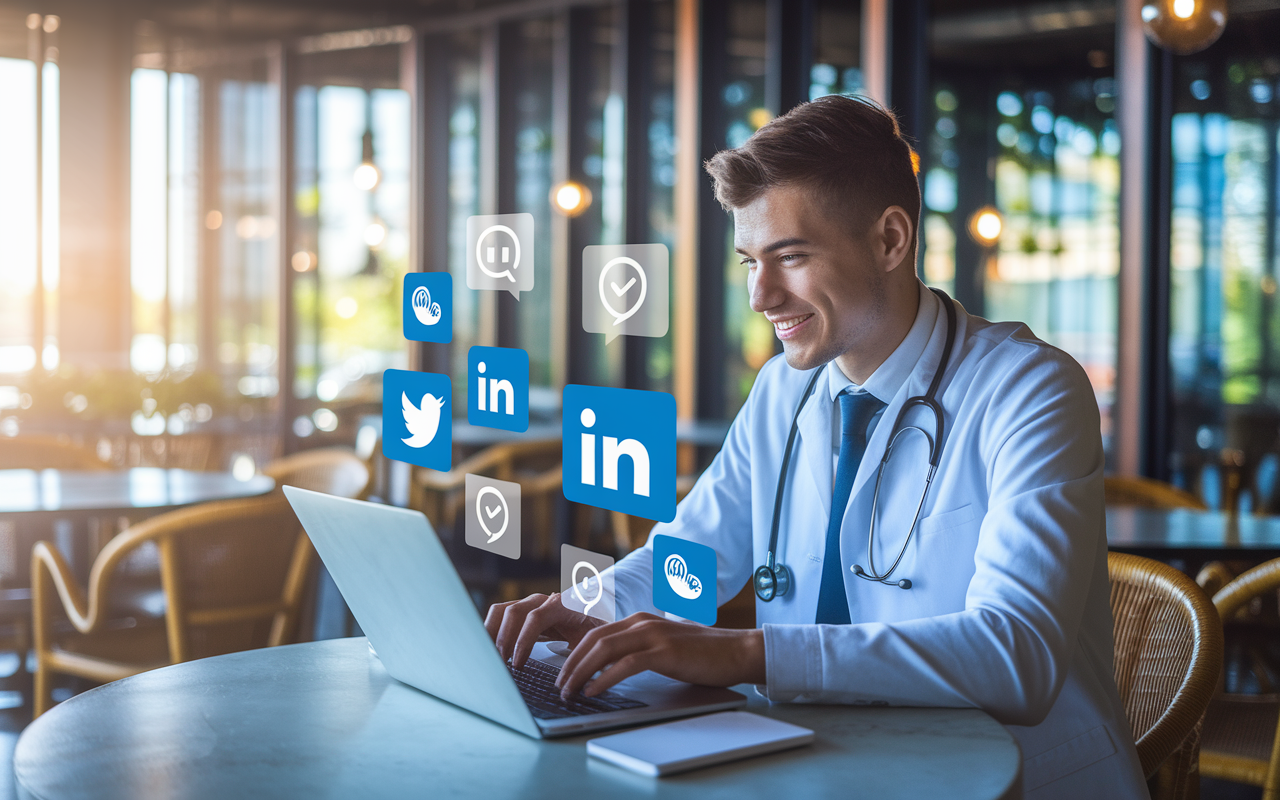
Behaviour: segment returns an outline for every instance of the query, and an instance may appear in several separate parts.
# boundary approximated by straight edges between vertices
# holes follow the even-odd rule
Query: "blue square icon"
[[[468,350],[468,396],[467,419],[469,424],[520,432],[528,431],[529,423],[528,397],[529,393],[529,358],[526,351],[513,348],[474,346]]]
[[[667,393],[568,384],[563,391],[563,491],[568,500],[658,521],[672,521],[676,508],[676,405],[673,396]]]
[[[447,343],[452,341],[452,307],[453,295],[451,274],[447,272],[413,272],[405,275],[403,290],[403,325],[405,338],[414,341]]]
[[[451,382],[448,375],[389,369],[383,373],[383,454],[389,458],[441,471],[451,470],[452,440]]]
[[[717,617],[717,562],[715,550],[705,545],[676,537],[658,534],[653,538],[653,604],[657,609],[706,625],[714,625]]]

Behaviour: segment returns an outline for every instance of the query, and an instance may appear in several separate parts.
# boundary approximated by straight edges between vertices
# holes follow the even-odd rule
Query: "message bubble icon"
[[[513,559],[519,559],[521,552],[521,486],[517,483],[504,481],[467,473],[465,477],[465,542],[470,546]]]
[[[663,244],[640,244],[636,245],[596,245],[583,248],[583,328],[588,332],[605,334],[607,342],[611,342],[621,334],[662,337],[668,332],[670,315],[669,286],[669,252]]]
[[[470,289],[508,291],[518,300],[521,292],[533,290],[535,280],[534,258],[535,236],[533,215],[526,213],[472,216],[468,218],[466,226],[467,258],[467,285]]]
[[[561,602],[564,607],[607,622],[615,622],[616,608],[612,570],[614,559],[605,555],[566,544],[561,547]]]

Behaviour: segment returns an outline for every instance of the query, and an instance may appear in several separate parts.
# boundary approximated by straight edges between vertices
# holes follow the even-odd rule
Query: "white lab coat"
[[[841,558],[852,625],[815,625],[832,488],[832,417],[827,375],[821,376],[801,416],[780,526],[779,560],[793,571],[793,588],[787,596],[755,604],[765,638],[767,683],[759,689],[774,701],[982,708],[1006,726],[1022,746],[1024,791],[1029,798],[1146,798],[1147,792],[1113,674],[1113,622],[1110,610],[1102,481],[1104,461],[1096,403],[1086,374],[1072,358],[1039,340],[1021,323],[992,323],[966,313],[958,304],[956,345],[939,390],[947,427],[942,459],[915,532],[894,578],[910,578],[911,590],[861,580],[849,568],[865,561],[875,474],[899,409],[907,397],[924,394],[943,350],[947,318],[940,304],[924,352],[871,434],[841,530]],[[721,604],[738,594],[765,558],[778,476],[791,418],[811,372],[798,372],[776,357],[764,366],[715,460],[677,510],[676,518],[652,532],[700,541],[718,554],[717,597]],[[923,485],[927,456],[922,437],[904,437],[883,480],[875,564],[883,572],[899,552]],[[653,608],[651,543],[620,561],[614,571],[619,616]],[[922,291],[922,303],[940,301]]]

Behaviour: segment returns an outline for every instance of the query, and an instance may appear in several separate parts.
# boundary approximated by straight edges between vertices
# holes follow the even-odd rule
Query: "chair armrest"
[[[1280,559],[1274,559],[1246,571],[1223,587],[1213,595],[1213,602],[1222,618],[1227,619],[1254,598],[1280,588]]]
[[[86,634],[92,632],[97,622],[94,605],[86,601],[85,594],[61,553],[46,542],[37,542],[33,550],[32,563],[33,610],[37,618],[43,615],[48,596],[55,591],[67,616],[79,631]]]

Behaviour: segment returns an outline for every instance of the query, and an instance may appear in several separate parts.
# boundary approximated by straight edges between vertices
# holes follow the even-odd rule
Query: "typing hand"
[[[562,640],[575,647],[588,632],[604,624],[600,620],[566,608],[561,604],[559,592],[551,595],[535,594],[521,600],[496,604],[490,608],[485,621],[485,626],[503,658],[511,660],[514,667],[521,668],[536,642],[541,639]]]
[[[581,690],[586,696],[593,696],[642,671],[651,670],[674,679],[707,686],[728,686],[743,682],[766,683],[763,630],[716,629],[671,620],[640,612],[617,622],[595,627],[585,633],[562,667],[557,682],[564,699]],[[602,673],[592,680],[597,670]]]

